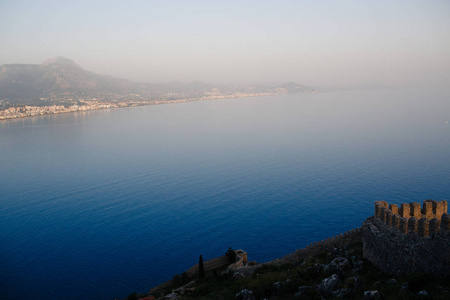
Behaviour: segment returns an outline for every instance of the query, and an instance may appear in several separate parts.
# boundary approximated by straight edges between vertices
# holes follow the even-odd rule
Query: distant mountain
[[[138,83],[123,79],[114,78],[109,76],[96,74],[85,70],[73,61],[62,57],[58,57],[45,61],[42,65],[24,64],[8,64],[0,66],[0,99],[12,104],[33,104],[45,102],[59,102],[76,101],[80,99],[97,99],[111,101],[127,101],[131,98],[145,100],[162,100],[172,98],[185,98],[202,97],[212,92],[227,95],[235,93],[271,93],[312,91],[314,89],[295,83],[289,83],[279,86],[223,86],[197,81],[189,83],[172,82],[163,84],[143,83]]]
[[[118,92],[133,88],[133,83],[125,79],[119,79],[104,75],[99,75],[85,70],[71,60],[66,58],[59,57],[45,61],[41,68],[45,77],[52,81],[53,85],[51,89],[55,91],[65,91],[63,92],[72,91],[80,92],[89,91],[96,91],[100,90]]]
[[[61,95],[62,96],[94,94],[121,93],[134,92],[142,88],[126,79],[119,79],[104,75],[99,75],[85,70],[71,60],[66,58],[58,57],[53,59],[48,60],[41,65],[21,64],[10,64],[0,66],[0,99],[6,99],[13,103],[29,103],[42,98]]]

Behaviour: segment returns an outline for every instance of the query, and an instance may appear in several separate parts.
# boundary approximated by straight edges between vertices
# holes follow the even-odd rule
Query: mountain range
[[[167,98],[192,98],[205,96],[212,91],[222,94],[251,93],[277,93],[308,92],[314,91],[313,88],[295,83],[289,83],[278,85],[229,86],[212,84],[199,81],[189,83],[173,82],[159,84],[151,83],[140,83],[98,74],[85,70],[73,61],[62,56],[47,60],[42,64],[7,64],[0,66],[0,100],[13,105],[22,104],[33,104],[45,102],[55,103],[60,102],[74,101],[78,99],[95,99],[113,101],[126,101],[132,97],[134,101],[137,96],[143,100],[167,100]]]

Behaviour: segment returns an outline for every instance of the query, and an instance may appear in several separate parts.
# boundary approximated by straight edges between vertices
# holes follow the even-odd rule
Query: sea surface
[[[450,100],[448,92],[385,90],[283,95],[251,98],[216,100],[96,111],[11,120],[0,123],[0,299],[105,299],[124,298],[133,292],[145,292],[197,263],[200,253],[206,259],[220,256],[230,247],[247,251],[250,260],[264,262],[280,257],[308,244],[360,226],[368,216],[373,215],[374,201],[381,200],[396,203],[450,198]]]

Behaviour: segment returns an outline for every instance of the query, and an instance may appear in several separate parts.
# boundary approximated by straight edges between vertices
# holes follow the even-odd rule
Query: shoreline
[[[82,112],[89,111],[106,109],[123,108],[143,106],[180,103],[198,101],[204,101],[222,99],[230,99],[269,96],[288,94],[287,92],[278,92],[276,93],[248,93],[250,94],[241,93],[230,95],[204,96],[206,97],[169,100],[144,100],[140,101],[118,102],[83,101],[87,105],[79,105],[75,104],[69,107],[64,107],[63,105],[41,106],[35,106],[25,105],[21,107],[11,107],[0,111],[0,122],[3,121],[52,115],[59,114]]]

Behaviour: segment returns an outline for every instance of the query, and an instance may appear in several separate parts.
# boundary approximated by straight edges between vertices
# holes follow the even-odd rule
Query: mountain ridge
[[[224,94],[249,93],[311,92],[315,89],[292,82],[281,85],[230,86],[213,84],[200,81],[193,81],[189,83],[172,82],[157,84],[148,82],[140,83],[125,79],[99,74],[86,70],[72,60],[64,57],[56,57],[47,60],[40,64],[5,64],[0,66],[0,99],[13,105],[22,104],[33,104],[43,100],[50,100],[54,103],[82,98],[93,99],[102,99],[127,101],[128,95],[139,95],[142,99],[151,100],[163,100],[169,93],[182,99],[199,97],[203,97],[212,91]]]

